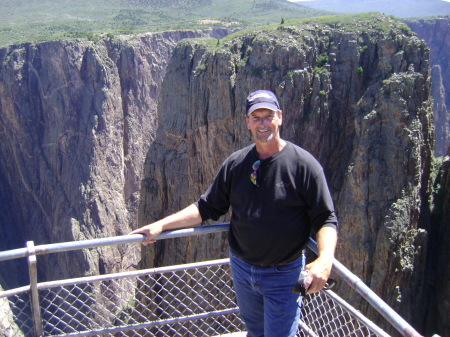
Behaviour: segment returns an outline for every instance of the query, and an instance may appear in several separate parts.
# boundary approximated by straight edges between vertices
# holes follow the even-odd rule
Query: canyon
[[[449,310],[448,268],[443,267],[449,250],[448,125],[448,62],[435,51],[448,49],[448,19],[404,24],[393,18],[376,14],[348,16],[344,22],[320,20],[230,33],[226,30],[176,31],[107,38],[97,42],[70,40],[12,46],[0,50],[0,250],[22,247],[28,239],[40,244],[122,235],[190,204],[207,188],[224,159],[233,151],[252,143],[244,122],[245,97],[250,91],[261,88],[274,90],[278,97],[285,115],[282,137],[301,146],[313,154],[323,165],[340,221],[338,259],[357,275],[419,331],[443,334],[450,331],[445,314]],[[112,247],[48,257],[39,262],[39,278],[48,280],[223,257],[227,255],[226,234],[162,241],[144,248],[137,245]],[[4,290],[27,283],[23,265],[6,262],[9,273],[0,275],[0,282]],[[436,29],[430,36],[423,35],[431,29],[419,29],[429,24]],[[438,168],[434,156],[444,158]],[[365,305],[354,299],[359,308]]]

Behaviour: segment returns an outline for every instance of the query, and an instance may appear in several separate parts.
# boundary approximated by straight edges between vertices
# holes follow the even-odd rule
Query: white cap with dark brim
[[[279,103],[274,93],[270,91],[266,90],[259,90],[254,92],[253,92],[247,97],[246,104],[246,115],[248,116],[254,111],[258,109],[262,109],[263,108],[275,111],[281,110],[280,109]]]

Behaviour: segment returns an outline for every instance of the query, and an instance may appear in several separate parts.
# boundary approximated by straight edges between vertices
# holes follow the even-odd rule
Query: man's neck
[[[286,143],[287,142],[282,139],[278,139],[277,141],[265,143],[261,143],[257,142],[256,144],[256,148],[260,160],[263,160],[271,157],[282,150],[286,144]]]

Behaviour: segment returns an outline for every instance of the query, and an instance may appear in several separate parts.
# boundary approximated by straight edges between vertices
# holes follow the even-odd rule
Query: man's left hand
[[[306,277],[305,284],[305,288],[307,289],[307,293],[314,293],[322,290],[325,286],[331,272],[332,265],[332,261],[322,260],[324,259],[317,258],[316,260],[307,265],[304,269],[308,271],[308,276]]]

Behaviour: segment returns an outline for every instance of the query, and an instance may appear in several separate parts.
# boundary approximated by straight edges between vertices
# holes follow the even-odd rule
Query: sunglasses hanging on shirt
[[[256,186],[258,186],[257,181],[257,172],[260,166],[261,162],[262,161],[258,160],[257,161],[256,160],[252,166],[253,171],[254,170],[251,174],[250,177],[251,182]]]

